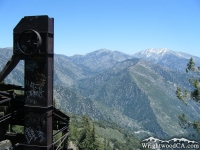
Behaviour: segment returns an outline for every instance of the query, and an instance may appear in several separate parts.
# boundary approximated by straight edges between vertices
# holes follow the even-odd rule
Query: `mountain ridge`
[[[54,57],[54,97],[62,109],[64,111],[76,114],[83,114],[87,113],[91,118],[99,120],[110,120],[125,128],[129,129],[132,133],[136,133],[138,137],[146,137],[150,134],[162,138],[169,136],[174,136],[189,132],[180,128],[178,124],[178,114],[184,113],[188,114],[189,119],[199,119],[200,108],[191,101],[187,107],[176,98],[175,91],[177,86],[185,87],[189,87],[187,74],[183,72],[174,70],[173,67],[168,67],[163,64],[159,64],[144,59],[138,58],[119,52],[107,50],[103,49],[83,56],[69,57],[68,56],[55,54]],[[23,85],[23,65],[21,62],[10,75],[6,78],[6,82]],[[5,50],[0,49],[0,68],[1,70],[12,54],[12,51]],[[173,59],[179,61],[184,58],[179,58],[174,56]],[[143,135],[137,133],[140,133],[144,131]],[[9,55],[4,56],[5,52]]]
[[[185,72],[185,69],[190,58],[193,58],[196,64],[199,65],[200,65],[200,58],[196,56],[191,55],[186,53],[169,50],[165,48],[156,49],[150,48],[152,49],[147,49],[139,52],[133,55],[134,57],[143,59],[156,63],[156,64],[170,68],[176,71]],[[174,65],[175,64],[177,65]]]

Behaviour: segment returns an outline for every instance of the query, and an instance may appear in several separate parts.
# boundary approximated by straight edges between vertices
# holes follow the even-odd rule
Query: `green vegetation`
[[[142,149],[140,142],[140,141],[127,131],[118,126],[114,123],[110,122],[98,121],[92,121],[88,116],[84,115],[82,117],[73,115],[70,116],[71,120],[70,125],[70,130],[69,141],[71,148],[73,144],[76,148],[78,150],[115,150],[113,149],[120,150],[129,150]]]
[[[70,132],[69,141],[70,141],[76,145],[78,146],[76,148],[79,150],[103,150],[103,147],[97,135],[95,128],[95,126],[91,121],[88,116],[84,115],[80,118],[77,118],[81,120],[77,120],[76,118],[72,118],[72,120],[70,124]]]
[[[176,93],[177,97],[187,105],[188,104],[188,100],[192,100],[199,103],[200,101],[200,84],[199,80],[200,72],[200,67],[196,67],[192,57],[187,65],[186,71],[187,73],[191,72],[193,76],[189,79],[189,82],[192,87],[192,89],[190,90],[184,90],[179,87],[177,87]],[[195,120],[192,122],[188,120],[185,114],[180,114],[178,118],[179,118],[179,124],[182,128],[186,129],[187,128],[193,128],[196,132],[200,134],[200,121],[197,121]]]
[[[91,124],[91,122],[89,118],[87,117],[89,116],[84,115],[82,118],[81,129],[79,134],[78,143],[78,147],[80,150],[84,149],[91,150],[101,150],[102,148],[102,147],[99,140],[98,141],[95,129],[94,124]]]

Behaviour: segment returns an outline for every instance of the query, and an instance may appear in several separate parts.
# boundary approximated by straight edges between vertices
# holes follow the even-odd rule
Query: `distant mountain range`
[[[159,138],[175,137],[181,134],[187,134],[189,131],[181,129],[178,123],[178,115],[184,113],[188,116],[190,120],[196,119],[200,120],[200,105],[190,101],[188,107],[177,99],[175,93],[177,86],[188,88],[189,87],[188,80],[189,76],[185,72],[186,65],[191,57],[193,57],[196,63],[200,65],[200,58],[187,54],[171,51],[167,49],[148,49],[132,55],[125,54],[117,51],[113,51],[104,49],[101,49],[84,55],[75,55],[70,57],[62,55],[55,54],[54,59],[54,96],[60,108],[64,111],[76,114],[88,114],[93,120],[103,120],[112,121],[124,128],[129,129],[129,131],[142,138],[152,136]],[[6,82],[23,85],[23,62],[22,61],[6,79]],[[5,49],[0,49],[0,70],[2,69],[12,54],[12,50],[4,48]]]
[[[186,72],[185,71],[186,67],[189,59],[192,57],[197,65],[200,65],[200,61],[199,57],[194,56],[185,53],[172,51],[165,48],[160,48],[162,49],[147,49],[143,51],[137,53],[133,55],[135,57],[147,60],[153,62],[162,66],[165,66],[176,71]]]

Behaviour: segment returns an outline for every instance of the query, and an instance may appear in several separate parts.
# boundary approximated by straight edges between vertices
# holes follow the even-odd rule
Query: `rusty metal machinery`
[[[4,68],[0,73],[0,82],[4,80],[7,75],[12,71],[20,60],[24,60],[24,88],[19,86],[7,84],[0,84],[0,142],[3,140],[10,140],[12,144],[12,149],[17,150],[67,150],[67,140],[69,129],[69,117],[60,111],[53,107],[53,85],[54,51],[53,47],[54,39],[54,19],[46,16],[26,16],[20,20],[20,21],[14,29],[13,37],[13,55]],[[15,125],[22,126],[24,130],[23,133],[13,133],[11,127]],[[14,90],[21,90],[24,94],[19,95],[14,92]],[[53,138],[62,132],[62,136],[55,140]]]

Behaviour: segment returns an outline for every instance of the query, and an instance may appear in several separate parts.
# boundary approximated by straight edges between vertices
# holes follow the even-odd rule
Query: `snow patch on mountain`
[[[169,55],[173,55],[177,57],[182,58],[188,59],[192,57],[193,56],[182,52],[177,52],[170,50],[166,48],[158,48],[160,49],[151,48],[149,49],[147,49],[142,51],[135,54],[134,53],[134,57],[143,58],[148,58],[156,60],[159,60],[163,58],[164,56]]]
[[[190,58],[192,57],[194,60],[196,65],[199,66],[200,66],[200,58],[195,56],[189,55],[191,54],[185,54],[187,53],[173,51],[166,48],[161,48],[157,49],[153,48],[151,48],[139,52],[133,55],[134,57],[142,59],[149,61],[150,61],[159,65],[167,67],[172,69],[176,71],[186,72],[185,71],[186,66],[187,68],[187,63],[188,63]],[[177,65],[174,65],[175,64]]]
[[[156,54],[157,55],[163,55],[167,52],[169,51],[169,50],[165,48],[160,49],[156,49],[150,48],[152,49],[147,49],[143,51],[141,51],[141,52],[142,55],[146,55],[146,57],[149,57]],[[138,53],[137,53],[135,54],[140,54]]]

